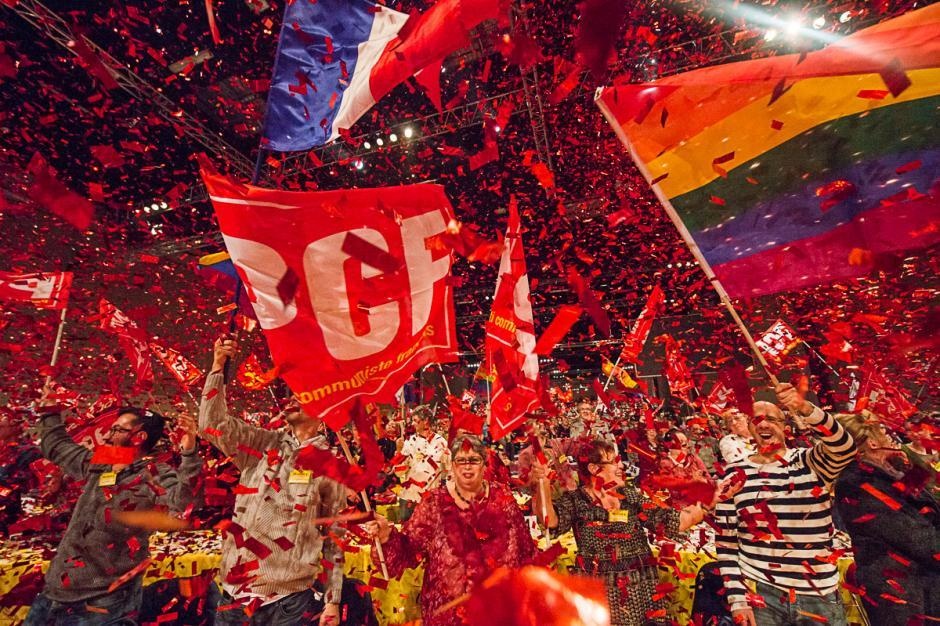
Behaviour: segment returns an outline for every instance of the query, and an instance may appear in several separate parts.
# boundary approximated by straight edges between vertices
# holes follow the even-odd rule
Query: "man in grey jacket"
[[[103,625],[134,623],[141,604],[143,571],[148,556],[151,531],[124,525],[120,520],[123,512],[152,510],[161,506],[180,513],[196,500],[202,464],[196,448],[196,424],[193,418],[180,418],[182,459],[178,471],[148,456],[164,433],[164,417],[151,411],[128,407],[119,409],[117,418],[106,438],[106,443],[133,451],[133,460],[127,464],[92,464],[93,451],[76,443],[67,433],[59,410],[50,399],[48,384],[38,405],[42,454],[69,475],[85,481],[84,488],[46,575],[44,589],[35,600],[25,622],[26,626],[70,624]]]
[[[326,447],[320,420],[308,416],[293,399],[282,414],[289,428],[281,432],[252,426],[227,412],[223,371],[226,361],[234,357],[237,347],[234,339],[224,338],[215,342],[213,366],[204,386],[199,415],[199,425],[204,437],[231,459],[242,473],[233,518],[224,531],[220,572],[223,596],[216,613],[215,624],[274,626],[308,624],[317,617],[321,625],[338,625],[343,573],[343,551],[329,535],[338,531],[315,524],[314,520],[333,519],[345,501],[345,488],[335,481],[295,466],[299,451],[306,446]],[[317,579],[324,585],[324,596],[322,601],[312,588]]]

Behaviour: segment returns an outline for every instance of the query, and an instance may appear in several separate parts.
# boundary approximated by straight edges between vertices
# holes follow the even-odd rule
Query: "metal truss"
[[[189,115],[162,93],[121,63],[84,35],[79,35],[96,54],[108,72],[122,89],[138,101],[153,104],[156,113],[213,154],[227,163],[240,175],[250,177],[255,165],[252,161],[214,132]],[[34,27],[74,55],[80,56],[74,42],[77,38],[66,21],[37,0],[18,0],[18,2],[2,3]]]
[[[142,254],[148,254],[159,257],[167,257],[178,256],[184,253],[210,248],[214,251],[219,251],[223,245],[222,237],[220,232],[212,232],[168,241],[164,241],[142,249],[134,250],[128,256],[133,259]]]
[[[502,103],[523,93],[523,89],[517,89],[450,108],[441,112],[388,125],[389,129],[395,131],[399,138],[397,143],[386,143],[383,147],[375,144],[376,132],[361,134],[347,141],[337,141],[307,152],[283,153],[279,160],[280,165],[274,169],[267,165],[263,169],[262,179],[268,179],[273,175],[286,177],[308,172],[394,148],[401,145],[413,145],[434,137],[482,124],[486,119],[493,119]],[[416,134],[411,139],[404,139],[403,132],[404,127],[411,127]],[[367,141],[371,147],[364,147]]]

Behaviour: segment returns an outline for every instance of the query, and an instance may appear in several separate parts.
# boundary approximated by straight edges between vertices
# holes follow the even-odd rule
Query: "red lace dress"
[[[490,482],[488,495],[465,511],[459,508],[444,486],[428,492],[400,531],[394,529],[388,541],[383,546],[390,576],[399,577],[404,570],[424,561],[425,569],[420,601],[424,626],[462,626],[465,622],[462,617],[462,608],[439,610],[447,603],[471,591],[495,569],[502,566],[514,568],[529,564],[538,552],[521,512],[507,486]]]

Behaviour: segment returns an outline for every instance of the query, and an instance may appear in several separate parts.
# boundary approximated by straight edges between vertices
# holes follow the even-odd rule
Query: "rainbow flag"
[[[877,263],[878,255],[931,246],[940,240],[940,6],[935,4],[852,34],[821,50],[803,55],[787,55],[706,68],[644,84],[615,84],[598,92],[596,101],[687,241],[697,246],[731,297],[749,297],[865,275]]]

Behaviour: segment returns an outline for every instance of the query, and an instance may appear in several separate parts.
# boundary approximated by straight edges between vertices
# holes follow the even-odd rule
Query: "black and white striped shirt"
[[[819,432],[818,443],[812,448],[788,449],[779,460],[761,465],[746,459],[732,465],[728,469],[740,468],[747,474],[744,486],[735,496],[717,507],[716,520],[719,533],[716,541],[719,564],[732,610],[747,607],[744,579],[761,582],[799,594],[827,594],[838,588],[839,578],[832,542],[833,528],[829,487],[854,457],[856,449],[851,436],[829,415],[817,407],[805,421]]]

